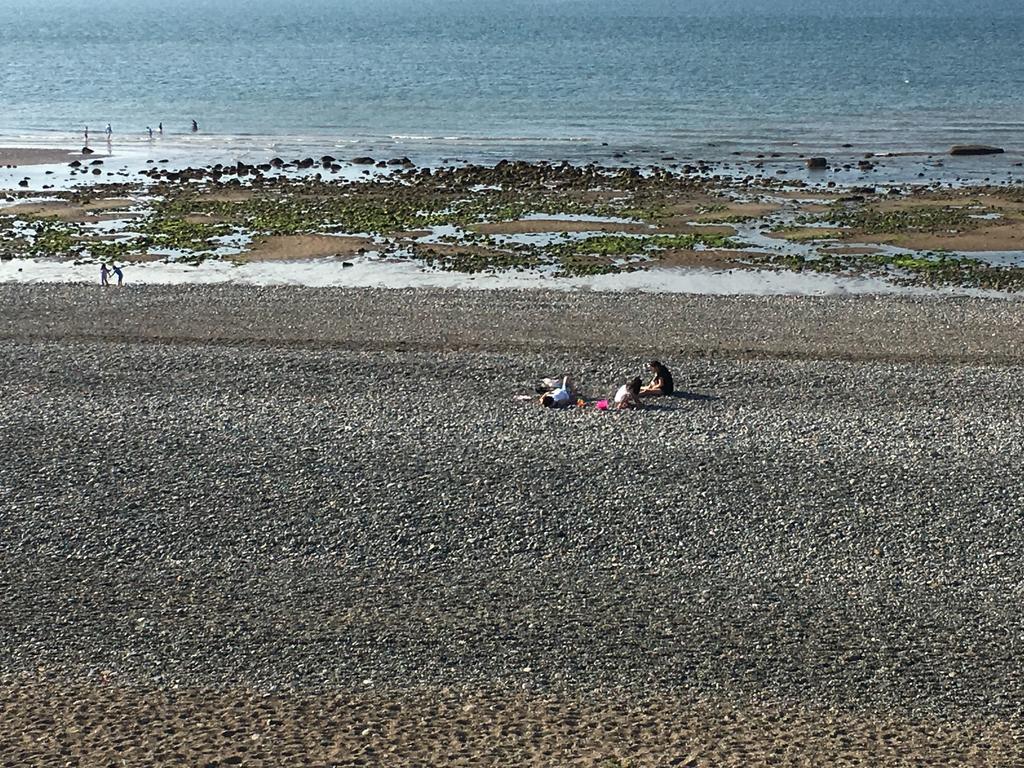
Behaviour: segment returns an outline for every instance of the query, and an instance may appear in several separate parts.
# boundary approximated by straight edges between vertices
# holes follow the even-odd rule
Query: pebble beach
[[[228,286],[2,285],[0,293],[0,439],[5,457],[0,492],[0,765],[532,766],[1018,765],[1024,752],[1024,629],[1020,539],[1024,304],[1013,300],[901,297],[719,297],[589,292],[332,289]],[[680,392],[640,412],[548,411],[527,399],[537,378],[570,371],[590,398],[606,397],[654,356],[672,368]]]

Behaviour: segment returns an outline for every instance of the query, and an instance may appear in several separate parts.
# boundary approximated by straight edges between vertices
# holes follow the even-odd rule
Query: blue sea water
[[[166,136],[196,141],[284,145],[426,147],[455,156],[580,158],[603,147],[662,154],[711,156],[797,147],[826,151],[847,144],[876,151],[928,151],[971,140],[1024,148],[1024,4],[1016,0],[453,0],[1,0],[0,5],[0,142],[10,145],[29,140],[76,141],[87,124],[97,136],[109,121],[119,141],[144,141],[146,127],[164,123]],[[200,134],[188,134],[192,118],[200,123]]]

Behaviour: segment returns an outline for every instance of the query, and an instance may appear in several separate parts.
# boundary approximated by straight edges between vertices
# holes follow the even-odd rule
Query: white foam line
[[[1020,299],[1022,294],[952,287],[942,289],[896,285],[880,278],[861,276],[856,277],[813,273],[743,269],[727,270],[660,268],[617,274],[559,278],[531,273],[483,274],[474,275],[426,269],[414,262],[382,261],[371,256],[351,260],[348,268],[336,259],[289,262],[261,262],[236,265],[227,261],[210,260],[198,266],[160,262],[123,265],[127,288],[132,285],[231,284],[262,286],[291,285],[312,287],[447,288],[472,289],[538,289],[579,291],[640,292],[715,295],[849,295],[890,294],[928,296],[965,296]],[[17,259],[0,262],[0,283],[99,283],[99,267],[95,264],[75,264],[53,260]]]

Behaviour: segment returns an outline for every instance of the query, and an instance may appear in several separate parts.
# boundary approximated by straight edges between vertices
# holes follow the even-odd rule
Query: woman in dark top
[[[641,389],[640,396],[664,396],[671,395],[674,390],[674,385],[671,373],[666,367],[657,360],[653,360],[648,364],[654,375],[650,384]]]

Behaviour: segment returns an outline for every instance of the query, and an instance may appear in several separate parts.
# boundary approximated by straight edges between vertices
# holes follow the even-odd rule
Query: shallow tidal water
[[[838,0],[657,0],[623,3],[610,0],[428,0],[302,0],[181,0],[171,3],[148,0],[6,0],[0,6],[0,144],[17,145],[26,141],[77,142],[88,125],[94,142],[102,142],[104,126],[111,122],[115,145],[147,143],[147,127],[165,126],[154,140],[195,146],[224,145],[269,152],[305,146],[369,148],[480,160],[502,157],[588,159],[621,150],[658,159],[664,155],[726,156],[733,151],[783,150],[834,151],[846,144],[872,151],[944,151],[951,143],[979,141],[1020,148],[1024,134],[1024,5],[993,0],[868,0],[854,4]]]

